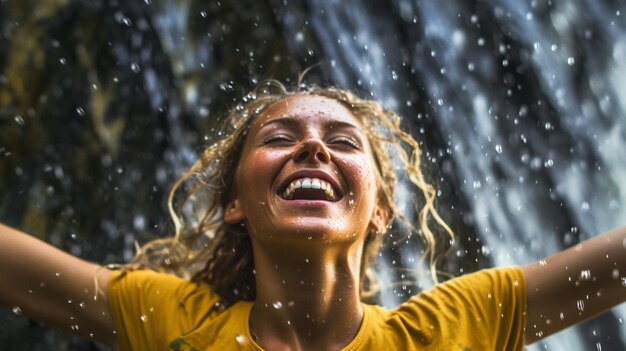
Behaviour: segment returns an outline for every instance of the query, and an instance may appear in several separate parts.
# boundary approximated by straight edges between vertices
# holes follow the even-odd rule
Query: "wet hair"
[[[175,236],[154,240],[139,248],[134,260],[124,268],[129,269],[144,268],[172,273],[195,282],[208,284],[221,297],[223,305],[229,305],[241,300],[254,300],[256,296],[254,262],[251,240],[244,223],[230,224],[223,221],[223,209],[232,199],[235,186],[234,177],[246,137],[252,124],[269,106],[286,97],[312,95],[334,99],[351,111],[364,127],[376,165],[378,205],[386,214],[387,223],[383,231],[366,233],[360,270],[360,297],[367,302],[379,289],[375,272],[376,258],[393,219],[399,219],[407,225],[411,233],[420,235],[426,245],[422,259],[428,263],[433,280],[437,281],[436,267],[440,256],[438,243],[442,241],[450,242],[455,235],[439,215],[435,207],[436,190],[426,182],[421,169],[421,148],[412,136],[401,130],[401,118],[393,112],[384,110],[379,102],[360,98],[348,91],[331,87],[326,88],[297,84],[295,89],[290,89],[274,79],[260,84],[254,91],[243,97],[242,102],[230,111],[217,135],[217,140],[202,152],[199,159],[176,181],[168,197],[168,208],[175,227]],[[408,180],[418,189],[415,210],[418,215],[415,227],[396,207],[394,199],[396,180],[395,164],[401,163]]]

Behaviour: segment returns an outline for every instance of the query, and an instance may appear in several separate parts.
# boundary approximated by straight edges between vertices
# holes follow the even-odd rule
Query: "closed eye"
[[[276,135],[273,135],[268,137],[263,140],[263,144],[282,143],[287,142],[291,142],[292,140],[288,136],[280,134]]]
[[[355,149],[360,150],[361,148],[359,144],[354,140],[350,138],[344,137],[338,137],[340,138],[335,138],[331,140],[331,144],[342,144],[347,145]]]

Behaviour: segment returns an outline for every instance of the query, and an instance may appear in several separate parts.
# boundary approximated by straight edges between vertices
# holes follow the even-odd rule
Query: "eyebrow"
[[[290,116],[287,116],[279,118],[273,119],[268,122],[264,123],[260,128],[262,129],[266,127],[274,124],[278,124],[286,126],[295,127],[299,127],[301,124],[300,120],[294,117]],[[354,129],[360,132],[360,128],[351,123],[344,121],[335,120],[331,120],[324,123],[323,127],[328,129],[339,128],[347,128]]]

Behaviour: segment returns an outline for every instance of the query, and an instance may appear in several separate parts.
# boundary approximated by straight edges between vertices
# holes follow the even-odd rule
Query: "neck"
[[[359,295],[359,272],[361,250],[356,248],[336,247],[325,248],[319,252],[314,253],[302,248],[286,248],[268,249],[255,244],[256,298],[249,322],[251,331],[260,345],[267,349],[331,350],[343,348],[354,338],[359,329],[363,316]]]

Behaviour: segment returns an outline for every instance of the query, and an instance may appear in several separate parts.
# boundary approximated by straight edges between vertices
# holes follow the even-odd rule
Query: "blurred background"
[[[240,1],[156,0],[0,0],[0,221],[12,225],[82,258],[103,263],[128,261],[134,255],[134,241],[141,243],[171,233],[164,196],[175,179],[195,160],[199,151],[216,137],[215,125],[242,97],[264,79],[274,78],[293,84],[303,70],[316,65],[306,77],[306,82],[342,87],[383,102],[385,107],[402,115],[404,126],[423,144],[426,173],[439,190],[439,209],[459,236],[441,267],[456,276],[485,267],[530,263],[599,233],[626,223],[626,2],[618,0],[586,1],[549,0],[337,1],[244,0]],[[527,350],[626,350],[626,307],[622,307],[532,346]],[[99,350],[103,347],[51,329],[21,316],[18,308],[0,310],[0,350]],[[407,240],[404,244],[384,247],[378,267],[386,282],[398,281],[396,268],[415,265],[422,249],[418,240]],[[391,307],[431,285],[425,278],[399,276],[417,285],[392,285],[380,295],[381,303]],[[410,208],[413,200],[401,189],[397,202]]]

